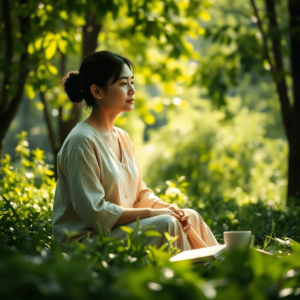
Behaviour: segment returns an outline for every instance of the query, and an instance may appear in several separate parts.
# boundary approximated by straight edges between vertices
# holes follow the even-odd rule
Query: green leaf
[[[162,245],[158,250],[162,251],[166,250],[165,249],[168,245],[168,243],[166,243]]]
[[[168,232],[164,232],[164,234],[167,240],[170,241],[171,241],[172,238]]]
[[[68,44],[66,40],[62,39],[61,38],[58,42],[58,47],[60,51],[64,54],[66,53],[66,49]]]
[[[171,187],[176,187],[176,184],[170,180],[168,180],[167,179],[166,184]]]
[[[34,159],[37,160],[41,160],[45,159],[45,154],[44,156],[45,151],[38,148],[34,149],[36,150],[32,150],[33,156],[34,154]]]
[[[31,55],[35,52],[35,49],[33,44],[31,43],[30,43],[27,48],[28,53]]]
[[[49,45],[45,50],[45,56],[47,60],[49,60],[55,55],[57,47],[57,41],[51,41]]]
[[[18,222],[20,227],[21,227],[21,223],[19,215],[14,208],[12,204],[13,203],[8,200],[2,195],[1,196],[6,203],[9,207],[9,208],[12,212],[14,216],[15,217],[17,222]]]
[[[49,4],[46,5],[46,10],[49,11],[53,11],[53,6]]]
[[[59,15],[61,19],[66,20],[68,20],[69,16],[67,12],[65,11],[61,11]]]
[[[152,114],[148,114],[144,116],[144,121],[147,123],[145,124],[152,125],[155,123],[155,118]]]
[[[30,100],[31,98],[31,100],[35,98],[35,91],[32,85],[26,83],[24,87],[25,93]]]
[[[35,104],[36,109],[40,111],[43,111],[44,109],[44,104],[40,102],[39,102]]]
[[[120,228],[124,231],[128,233],[129,234],[131,234],[135,231],[131,228],[126,226],[121,226]]]
[[[54,75],[56,75],[58,72],[57,68],[54,66],[50,64],[47,64],[47,67],[51,74],[52,73]]]
[[[136,220],[136,232],[139,232],[140,226],[139,216]]]
[[[201,11],[199,15],[199,16],[202,20],[207,22],[211,20],[211,17],[209,13],[205,11]]]
[[[54,172],[50,170],[46,170],[45,173],[46,175],[53,176],[55,173]]]
[[[151,230],[146,231],[144,232],[144,236],[149,237],[153,237],[158,236],[158,237],[162,236],[161,233],[160,233],[157,231]]]
[[[44,38],[40,38],[36,40],[34,44],[36,49],[36,50],[40,50],[42,45],[43,39]]]

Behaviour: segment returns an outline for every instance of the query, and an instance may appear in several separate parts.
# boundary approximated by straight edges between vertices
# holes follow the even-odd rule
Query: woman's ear
[[[101,99],[101,92],[99,87],[95,84],[93,84],[92,86],[91,84],[90,90],[93,96],[98,99]]]

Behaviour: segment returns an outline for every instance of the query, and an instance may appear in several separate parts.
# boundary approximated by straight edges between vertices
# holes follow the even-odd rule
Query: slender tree
[[[205,60],[211,65],[216,66],[211,74],[205,69],[211,70],[206,63],[199,68],[200,80],[195,77],[192,84],[199,84],[203,86],[209,86],[207,95],[220,107],[227,105],[226,94],[230,87],[237,85],[237,79],[245,73],[255,74],[259,76],[271,76],[280,103],[282,122],[289,147],[288,166],[288,180],[287,203],[295,202],[300,205],[300,89],[300,60],[299,56],[300,50],[300,2],[296,0],[290,0],[286,2],[277,2],[273,0],[248,0],[252,9],[250,15],[245,12],[245,7],[237,13],[240,19],[236,25],[232,26],[227,24],[221,27],[213,26],[207,29],[205,38],[210,39],[215,43],[228,46],[234,44],[234,50],[228,54],[214,53]],[[289,19],[288,23],[280,26],[278,22],[278,13],[276,6],[281,6],[280,15]],[[252,24],[244,26],[240,20],[245,20],[245,15]],[[227,63],[220,65],[220,56]],[[288,84],[287,76],[290,76],[292,84]],[[284,38],[287,42],[285,46],[281,43]],[[226,14],[228,8],[223,10]]]
[[[19,13],[15,21],[19,26],[20,33],[19,44],[14,45],[11,7],[11,1],[7,0],[2,0],[2,17],[4,28],[5,54],[1,68],[3,70],[2,89],[2,93],[0,101],[0,155],[3,155],[4,137],[17,111],[23,96],[24,87],[28,75],[30,63],[27,48],[29,43],[29,39],[28,37],[30,29],[30,14],[23,14]],[[25,0],[21,0],[19,5],[27,5],[29,1]],[[14,48],[19,47],[18,58],[14,54]],[[15,90],[11,89],[15,82]],[[12,67],[18,65],[17,69]]]
[[[5,47],[6,51],[4,58],[0,60],[4,73],[1,89],[2,96],[0,100],[0,137],[2,150],[5,136],[22,99],[24,89],[26,94],[30,99],[34,99],[37,91],[43,104],[45,120],[48,130],[54,157],[70,131],[80,118],[80,111],[73,108],[68,121],[64,114],[67,101],[57,101],[56,107],[59,112],[58,138],[51,122],[50,106],[47,99],[47,92],[52,92],[52,88],[57,88],[57,77],[61,78],[66,72],[66,62],[68,54],[75,54],[79,56],[80,48],[82,58],[94,51],[98,45],[99,32],[103,30],[103,24],[106,23],[106,33],[111,41],[110,30],[116,43],[124,42],[126,55],[133,56],[139,55],[143,61],[140,73],[155,74],[161,78],[167,92],[172,92],[169,82],[176,80],[176,77],[182,76],[183,71],[178,68],[172,72],[168,72],[168,63],[165,58],[169,60],[181,57],[190,58],[198,58],[197,53],[194,52],[191,44],[185,41],[184,37],[187,33],[194,37],[198,34],[199,28],[198,23],[193,20],[203,15],[203,11],[210,5],[208,0],[201,2],[194,0],[187,2],[183,0],[171,0],[164,2],[156,0],[146,1],[121,0],[117,1],[97,1],[93,0],[79,1],[68,0],[60,1],[46,0],[42,2],[35,0],[28,2],[26,0],[14,1],[14,6],[10,7],[11,0],[0,0],[3,8],[3,30],[0,29],[0,36],[5,38],[0,40],[0,45]],[[159,62],[153,64],[153,59],[146,53],[151,49],[164,52]],[[60,73],[51,61],[60,55]],[[75,39],[77,29],[82,27],[82,43]],[[141,104],[140,112],[145,118],[149,115]],[[16,82],[16,59],[19,66],[18,82]],[[153,79],[145,74],[145,82],[151,84]],[[16,16],[18,21],[11,17],[12,12]],[[11,34],[14,27],[17,34]],[[14,22],[12,27],[12,18]]]
[[[73,105],[72,110],[72,118],[68,119],[67,121],[63,121],[63,113],[62,115],[63,106],[59,106],[58,110],[59,112],[57,120],[58,120],[58,126],[59,132],[57,139],[56,136],[53,124],[51,119],[51,115],[48,103],[46,99],[45,92],[40,91],[40,99],[44,106],[44,115],[47,128],[51,145],[52,152],[54,156],[54,167],[55,177],[57,177],[57,155],[59,151],[62,144],[69,133],[79,120],[81,111],[77,109],[75,105]],[[101,24],[97,24],[95,14],[91,11],[85,11],[85,19],[86,23],[83,29],[83,40],[81,48],[81,54],[82,59],[88,55],[96,50],[97,46],[97,40],[99,33],[101,30]],[[61,78],[66,74],[66,66],[67,58],[64,53],[60,53],[60,70],[59,74]]]

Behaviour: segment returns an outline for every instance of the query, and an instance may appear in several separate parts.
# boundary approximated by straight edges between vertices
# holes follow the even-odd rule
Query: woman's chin
[[[125,105],[124,110],[125,112],[129,112],[133,110],[134,110],[134,105],[133,104],[131,105]]]

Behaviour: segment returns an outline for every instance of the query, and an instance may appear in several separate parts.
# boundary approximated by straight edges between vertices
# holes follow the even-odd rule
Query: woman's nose
[[[135,90],[133,86],[131,86],[131,89],[129,91],[130,93],[135,94],[136,91]]]

